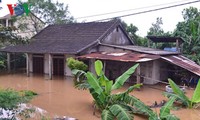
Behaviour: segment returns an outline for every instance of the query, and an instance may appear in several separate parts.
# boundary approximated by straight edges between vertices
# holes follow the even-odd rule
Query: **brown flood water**
[[[31,77],[26,77],[26,75],[24,74],[10,74],[8,75],[0,75],[0,88],[13,88],[17,90],[32,90],[38,93],[39,95],[31,101],[32,104],[41,108],[47,111],[51,117],[56,116],[54,115],[61,116],[65,116],[74,117],[80,120],[100,120],[100,118],[96,116],[93,115],[93,111],[92,102],[93,100],[88,91],[78,90],[73,87],[73,83],[71,79],[71,78],[54,77],[53,80],[48,80],[44,78],[46,77],[41,76],[37,76],[35,75]],[[152,105],[156,100],[159,104],[162,100],[166,100],[166,99],[162,94],[164,87],[165,86],[159,85],[156,86],[144,86],[140,91],[136,90],[131,93],[132,94],[137,97],[148,105]],[[178,109],[180,110],[172,111],[172,112],[182,120],[200,120],[200,109],[194,110],[196,109]],[[148,118],[144,118],[137,116],[135,116],[135,120],[145,120]],[[187,95],[190,96],[193,92],[193,90],[187,90]],[[119,90],[115,91],[116,92],[124,91],[127,86],[125,86],[125,87]],[[155,111],[159,111],[158,107],[157,109],[156,107]]]

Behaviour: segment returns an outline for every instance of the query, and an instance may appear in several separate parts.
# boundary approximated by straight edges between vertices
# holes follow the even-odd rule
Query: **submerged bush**
[[[0,119],[9,119],[16,120],[18,115],[23,117],[25,118],[29,118],[31,113],[35,112],[34,111],[32,108],[22,107],[24,106],[23,103],[28,103],[32,98],[38,94],[36,93],[28,90],[18,91],[11,89],[1,89],[0,92]]]
[[[71,70],[76,69],[86,71],[88,70],[88,66],[85,64],[84,63],[84,62],[73,59],[75,58],[69,57],[71,58],[67,58],[67,64],[68,66]]]

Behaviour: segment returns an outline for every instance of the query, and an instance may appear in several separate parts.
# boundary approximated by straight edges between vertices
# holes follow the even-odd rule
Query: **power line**
[[[88,18],[100,16],[112,14],[126,12],[130,11],[143,9],[155,7],[160,6],[167,5],[171,4],[178,3],[186,1],[190,1],[191,0],[186,0],[182,1],[184,0],[180,1],[172,2],[168,3],[155,5],[143,7],[131,9],[118,11],[105,13],[92,15],[79,17],[78,17],[74,19],[79,19]]]
[[[103,21],[113,19],[115,18],[119,18],[131,16],[141,14],[152,12],[166,9],[177,7],[189,4],[200,2],[200,0],[195,0],[197,1],[193,1],[179,4],[169,6],[165,7],[158,8],[154,9],[148,10],[143,11],[134,13],[124,15],[112,17],[103,19],[93,21],[91,22]]]

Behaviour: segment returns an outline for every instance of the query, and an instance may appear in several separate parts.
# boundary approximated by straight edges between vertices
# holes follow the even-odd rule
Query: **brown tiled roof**
[[[101,22],[80,23],[65,24],[59,25],[50,25],[43,30],[31,39],[34,41],[27,45],[20,45],[11,47],[7,47],[1,50],[1,51],[10,52],[18,52],[37,53],[61,53],[61,54],[65,53],[72,54],[76,54],[85,48],[86,48],[96,43],[98,43],[98,40],[100,40],[104,38],[112,29],[116,27],[116,25],[119,25],[119,21],[113,20],[115,21]]]

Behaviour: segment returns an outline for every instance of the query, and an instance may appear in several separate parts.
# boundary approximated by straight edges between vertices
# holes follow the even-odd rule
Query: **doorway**
[[[42,55],[33,55],[33,73],[42,74],[44,73],[44,56]]]

